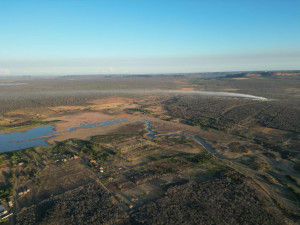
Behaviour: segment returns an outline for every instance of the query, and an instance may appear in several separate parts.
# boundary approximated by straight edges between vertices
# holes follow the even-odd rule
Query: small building
[[[24,193],[23,192],[19,192],[18,195],[19,196],[23,195]]]
[[[0,216],[2,216],[8,213],[8,212],[5,207],[1,204],[0,205]]]
[[[19,162],[18,165],[18,166],[22,166],[24,163],[23,162]]]
[[[78,156],[76,155],[72,156],[75,158],[73,159],[78,159]]]
[[[12,201],[8,201],[8,204],[10,208],[13,207],[13,202]]]
[[[108,181],[112,181],[114,178],[113,177],[109,177],[108,180]]]
[[[132,209],[133,207],[132,203],[131,205],[130,203],[129,208]]]

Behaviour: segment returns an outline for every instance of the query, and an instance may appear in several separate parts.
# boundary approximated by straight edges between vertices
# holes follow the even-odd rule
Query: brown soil
[[[121,119],[122,118],[118,117],[101,113],[97,112],[87,112],[85,113],[81,113],[70,115],[64,115],[64,116],[48,118],[48,119],[44,121],[59,120],[63,121],[61,122],[56,124],[56,131],[64,131],[69,129],[70,128],[74,127],[79,126],[86,122],[88,123],[99,122],[104,121]]]
[[[300,73],[275,73],[275,75],[280,76],[293,76],[300,75]]]
[[[261,74],[249,73],[245,75],[248,77],[261,77]]]

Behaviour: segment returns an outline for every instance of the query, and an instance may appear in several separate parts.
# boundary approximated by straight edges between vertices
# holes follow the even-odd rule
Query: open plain
[[[6,152],[0,150],[0,183],[2,204],[14,215],[2,220],[3,224],[225,224],[298,224],[300,217],[300,153],[300,77],[299,72],[265,72],[169,75],[113,76],[74,76],[35,78],[28,77],[2,78],[0,84],[0,134],[27,132],[33,128],[55,125],[53,132],[38,138],[45,138],[45,146],[34,146],[24,149]],[[8,85],[16,83],[21,85]]]

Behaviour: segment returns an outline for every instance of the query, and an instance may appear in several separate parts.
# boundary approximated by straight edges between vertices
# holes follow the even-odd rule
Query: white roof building
[[[5,207],[1,204],[0,205],[0,216],[2,216],[6,214],[8,212]]]

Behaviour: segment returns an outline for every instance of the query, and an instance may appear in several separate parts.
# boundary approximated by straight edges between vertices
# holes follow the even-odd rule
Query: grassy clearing
[[[0,218],[0,223],[8,222],[9,220],[8,216],[7,218],[1,219]]]

